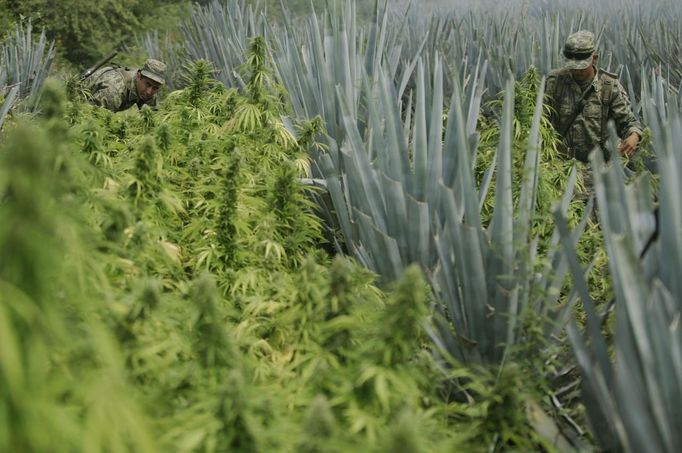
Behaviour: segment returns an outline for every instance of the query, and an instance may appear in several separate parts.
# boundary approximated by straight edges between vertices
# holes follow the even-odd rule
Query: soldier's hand
[[[629,157],[633,155],[636,151],[637,145],[640,139],[639,135],[636,133],[632,133],[620,143],[620,150],[623,155]]]

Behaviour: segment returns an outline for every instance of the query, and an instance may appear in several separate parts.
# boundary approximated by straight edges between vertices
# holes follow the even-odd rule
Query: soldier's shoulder
[[[607,71],[601,68],[599,68],[599,74],[602,79],[611,80],[618,80],[618,75],[615,73]]]
[[[599,72],[599,78],[600,84],[604,87],[611,87],[606,89],[617,93],[624,90],[622,85],[617,74],[600,69]]]
[[[122,80],[124,77],[125,68],[109,66],[110,67],[106,67],[98,69],[90,78],[94,81],[111,81]]]

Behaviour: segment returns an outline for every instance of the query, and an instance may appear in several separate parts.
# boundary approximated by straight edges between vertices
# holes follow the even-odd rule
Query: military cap
[[[595,51],[595,38],[593,32],[582,30],[568,36],[564,46],[563,53],[566,60],[564,67],[567,69],[575,69],[580,70],[588,68],[592,63],[592,57]]]
[[[165,83],[165,78],[166,66],[163,62],[153,59],[148,59],[144,64],[140,71],[141,75],[154,81],[162,85]]]

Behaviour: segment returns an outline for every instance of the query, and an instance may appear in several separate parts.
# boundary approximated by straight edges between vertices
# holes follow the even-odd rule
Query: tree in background
[[[172,27],[179,19],[183,10],[190,7],[191,2],[186,0],[102,0],[95,2],[84,0],[61,0],[57,2],[49,0],[0,0],[0,36],[4,36],[16,22],[31,20],[36,30],[45,29],[49,39],[55,40],[59,55],[69,63],[80,68],[86,67],[103,55],[120,45],[129,41],[137,33],[146,28],[163,29]]]
[[[58,57],[61,62],[79,69],[84,69],[112,50],[124,44],[131,44],[135,35],[139,35],[146,30],[154,30],[162,33],[173,30],[187,15],[193,4],[206,5],[213,2],[224,3],[224,0],[107,0],[95,2],[83,0],[0,0],[0,42],[13,28],[15,23],[31,20],[35,31],[45,29],[48,39],[55,41]],[[338,4],[337,0],[244,0],[258,8],[264,8],[273,20],[282,14],[281,3],[295,16],[308,15],[311,11],[311,5],[318,13],[328,6]],[[371,18],[376,4],[372,1],[358,2],[358,17]]]

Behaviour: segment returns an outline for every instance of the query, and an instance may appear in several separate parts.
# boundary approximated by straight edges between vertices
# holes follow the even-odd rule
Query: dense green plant
[[[32,19],[34,24],[45,29],[49,38],[55,40],[57,47],[67,60],[78,66],[95,61],[99,55],[103,55],[119,44],[126,35],[132,34],[139,23],[131,8],[123,2],[118,0],[110,0],[96,4],[77,0],[72,0],[60,2],[48,2],[44,0],[33,0],[18,2],[7,2],[6,11],[16,20],[22,17],[28,17]]]
[[[85,226],[86,214],[77,200],[78,191],[71,185],[84,179],[85,162],[64,141],[65,135],[59,131],[62,98],[47,93],[43,110],[54,114],[42,121],[42,127],[21,124],[7,133],[1,150],[0,183],[2,222],[0,229],[0,253],[3,257],[0,270],[0,320],[3,340],[0,355],[0,414],[0,449],[10,451],[88,450],[92,451],[134,449],[155,451],[154,437],[149,430],[151,423],[136,399],[137,393],[129,384],[118,347],[111,331],[106,328],[102,318],[107,311],[103,302],[108,300],[104,272],[92,247],[91,236]]]

